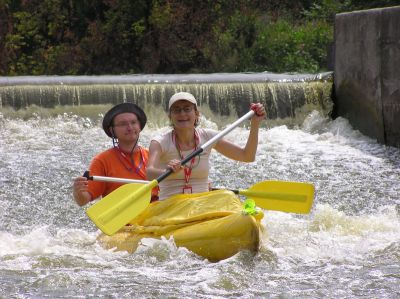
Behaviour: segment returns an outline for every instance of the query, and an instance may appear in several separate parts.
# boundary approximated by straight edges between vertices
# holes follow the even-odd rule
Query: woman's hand
[[[182,168],[183,170],[183,165],[182,167],[181,162],[182,161],[174,159],[170,161],[169,162],[167,166],[169,168],[174,172],[179,172]]]
[[[251,103],[250,107],[255,113],[256,114],[252,117],[252,121],[257,121],[255,122],[259,123],[264,119],[266,115],[266,111],[264,107],[261,103]]]

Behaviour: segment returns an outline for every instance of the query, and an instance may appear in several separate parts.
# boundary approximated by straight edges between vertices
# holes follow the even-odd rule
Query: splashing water
[[[99,232],[87,217],[83,209],[74,204],[71,194],[72,178],[82,174],[95,154],[112,145],[100,128],[101,116],[89,118],[67,113],[45,118],[38,116],[27,119],[0,117],[0,295],[10,298],[97,298],[102,297],[133,298],[158,298],[175,297],[194,298],[337,297],[356,298],[360,297],[393,298],[400,296],[400,234],[399,230],[400,178],[400,150],[381,145],[352,129],[347,120],[340,118],[333,121],[313,111],[300,127],[290,129],[285,126],[261,129],[256,162],[248,164],[231,161],[216,153],[212,155],[211,179],[215,185],[233,189],[246,188],[263,180],[282,180],[308,182],[315,184],[316,194],[312,211],[308,216],[271,211],[265,211],[262,248],[255,257],[244,251],[231,258],[217,263],[211,263],[196,256],[186,249],[177,247],[171,239],[152,240],[146,238],[135,254],[103,249],[95,240]],[[142,133],[141,144],[147,145],[151,137],[166,128],[167,124],[156,126],[152,119]],[[247,128],[238,128],[226,137],[244,146],[248,133]],[[203,119],[203,125],[214,128],[218,125],[210,119]]]

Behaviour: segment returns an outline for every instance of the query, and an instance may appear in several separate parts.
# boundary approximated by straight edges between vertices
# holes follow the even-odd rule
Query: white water
[[[85,170],[94,154],[110,146],[111,142],[100,129],[99,122],[69,114],[52,118],[10,119],[0,115],[0,297],[9,298],[262,298],[270,297],[295,298],[398,298],[400,294],[400,150],[383,146],[353,130],[345,119],[330,120],[323,118],[317,113],[311,113],[301,128],[289,129],[283,126],[261,129],[257,162],[249,164],[233,162],[214,153],[211,177],[215,185],[230,188],[245,188],[264,180],[283,180],[312,182],[317,189],[312,212],[308,215],[301,215],[267,211],[263,222],[266,228],[260,252],[254,257],[245,252],[218,263],[209,263],[183,248],[176,248],[172,240],[148,241],[134,254],[104,250],[96,242],[97,230],[80,207],[75,204],[71,196],[71,180]],[[249,131],[241,127],[227,136],[243,144]],[[142,134],[141,143],[147,145],[149,138],[159,129],[149,126]],[[210,118],[205,125],[215,126]]]

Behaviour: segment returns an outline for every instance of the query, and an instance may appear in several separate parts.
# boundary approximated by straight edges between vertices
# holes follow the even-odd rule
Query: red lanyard
[[[191,175],[195,160],[195,157],[193,157],[190,162],[190,167],[184,167],[183,172],[184,170],[185,183],[185,187],[191,187],[189,186],[189,182]],[[179,142],[177,140],[175,131],[173,131],[172,138],[174,143],[176,147],[181,160],[185,159],[184,158],[182,152],[180,148]],[[196,151],[198,146],[199,140],[199,138],[196,130],[194,130],[194,134],[195,146],[194,151]]]
[[[118,150],[120,154],[128,164],[129,166],[130,164],[131,168],[126,167],[125,163],[120,159],[121,162],[128,171],[131,172],[134,170],[136,174],[137,174],[144,179],[146,179],[146,176],[141,173],[140,171],[142,167],[145,169],[146,169],[146,161],[145,161],[142,147],[138,146],[138,148],[140,152],[140,162],[138,167],[136,167],[134,161],[132,157],[132,155],[130,155],[130,160],[129,160],[124,152],[118,147]]]

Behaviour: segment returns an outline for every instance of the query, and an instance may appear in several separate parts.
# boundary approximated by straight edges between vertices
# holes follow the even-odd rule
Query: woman
[[[219,133],[214,130],[197,128],[200,114],[197,106],[197,102],[194,96],[187,92],[180,92],[173,95],[169,101],[169,111],[168,115],[173,126],[172,130],[151,140],[149,151],[149,158],[147,170],[147,175],[149,179],[154,179],[163,173],[167,167],[171,169],[175,172],[168,177],[159,184],[160,189],[159,200],[163,200],[172,195],[183,193],[196,193],[209,191],[209,184],[208,180],[209,170],[209,158],[212,147],[225,156],[231,159],[244,162],[250,162],[254,161],[258,143],[258,134],[259,126],[266,114],[264,107],[259,103],[250,105],[255,113],[251,120],[251,124],[249,136],[246,144],[243,148],[223,138],[210,147],[204,150],[201,155],[194,158],[184,166],[179,162],[185,157],[193,151],[197,150],[203,144]]]
[[[97,176],[102,176],[117,177],[142,180],[146,179],[146,168],[148,157],[148,150],[138,145],[140,133],[146,125],[147,119],[146,115],[141,108],[132,103],[121,103],[110,109],[104,116],[102,125],[105,133],[112,138],[113,147],[95,156],[91,162],[89,169],[90,175]],[[89,181],[84,177],[79,177],[74,180],[73,189],[73,196],[78,205],[82,206],[95,199],[101,196],[106,196],[122,184],[115,183],[94,181]]]

